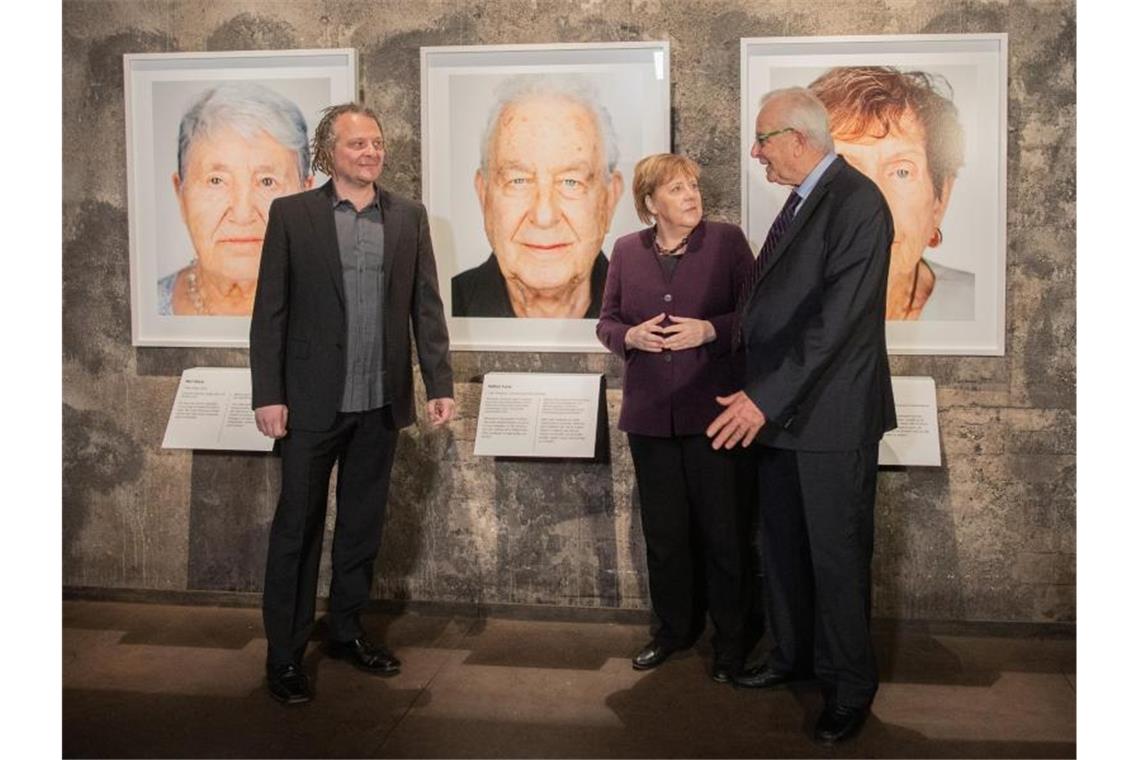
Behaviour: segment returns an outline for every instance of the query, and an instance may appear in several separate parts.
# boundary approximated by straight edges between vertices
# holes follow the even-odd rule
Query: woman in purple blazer
[[[733,225],[703,220],[698,167],[690,158],[661,153],[642,159],[635,168],[632,191],[639,218],[653,226],[618,239],[613,249],[597,330],[600,342],[625,361],[623,401],[618,428],[627,433],[639,491],[652,604],[657,621],[651,641],[632,659],[634,669],[652,669],[676,651],[691,645],[704,627],[704,607],[693,600],[705,597],[715,627],[713,679],[727,683],[743,663],[747,546],[738,506],[738,455],[712,449],[704,431],[721,410],[714,398],[734,392],[742,383],[742,361],[732,352],[735,300],[754,258],[742,231]]]

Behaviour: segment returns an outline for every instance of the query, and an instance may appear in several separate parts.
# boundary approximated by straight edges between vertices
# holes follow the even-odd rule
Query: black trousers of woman
[[[681,648],[691,644],[703,625],[704,608],[693,600],[704,596],[715,628],[713,643],[717,661],[739,661],[747,654],[742,651],[747,593],[747,535],[742,524],[737,491],[740,485],[738,454],[730,451],[714,451],[705,435],[679,436],[664,438],[632,434],[628,435],[640,497],[641,519],[646,544],[651,602],[659,625],[653,638],[664,645]],[[697,587],[703,577],[705,589]]]

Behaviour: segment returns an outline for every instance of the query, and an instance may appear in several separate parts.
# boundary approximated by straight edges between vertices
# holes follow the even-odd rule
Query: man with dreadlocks
[[[410,325],[428,399],[425,411],[432,426],[441,426],[454,416],[453,381],[448,355],[449,344],[426,213],[423,205],[379,187],[386,149],[379,117],[366,107],[351,102],[327,109],[313,139],[314,166],[333,178],[320,188],[274,200],[270,208],[251,323],[250,354],[254,413],[260,432],[279,440],[282,460],[281,491],[270,534],[262,609],[267,640],[267,684],[272,697],[287,704],[308,702],[313,695],[301,662],[314,625],[317,584],[330,474],[334,463],[338,466],[337,506],[328,615],[328,653],[372,674],[394,675],[401,663],[385,646],[368,641],[359,618],[370,594],[374,562],[380,546],[391,469],[399,430],[414,421]]]

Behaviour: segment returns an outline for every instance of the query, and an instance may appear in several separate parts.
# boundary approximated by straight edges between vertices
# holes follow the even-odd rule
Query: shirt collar
[[[351,202],[347,199],[340,197],[334,184],[330,181],[331,192],[333,204],[333,208],[336,208],[343,203],[348,203],[352,206]],[[380,209],[380,188],[374,182],[374,196],[371,202],[365,208],[374,207]]]
[[[805,198],[809,196],[823,174],[827,169],[837,158],[837,154],[833,150],[822,158],[807,176],[801,184],[795,189],[795,193],[802,199],[796,209],[797,213]]]

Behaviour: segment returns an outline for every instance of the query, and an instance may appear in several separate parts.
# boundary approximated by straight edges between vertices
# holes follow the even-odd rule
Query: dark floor
[[[264,646],[258,610],[68,600],[63,607],[63,755],[67,757],[1070,757],[1076,756],[1075,642],[1071,639],[929,634],[920,627],[879,623],[876,639],[883,680],[868,726],[854,742],[832,749],[817,747],[807,737],[821,704],[814,688],[752,692],[713,683],[708,677],[708,639],[651,672],[633,672],[628,659],[645,640],[645,626],[610,623],[576,623],[414,614],[368,616],[366,626],[379,638],[385,638],[405,663],[402,674],[388,680],[360,673],[343,662],[326,659],[313,645],[305,665],[315,683],[316,701],[288,709],[272,701],[263,688]]]

